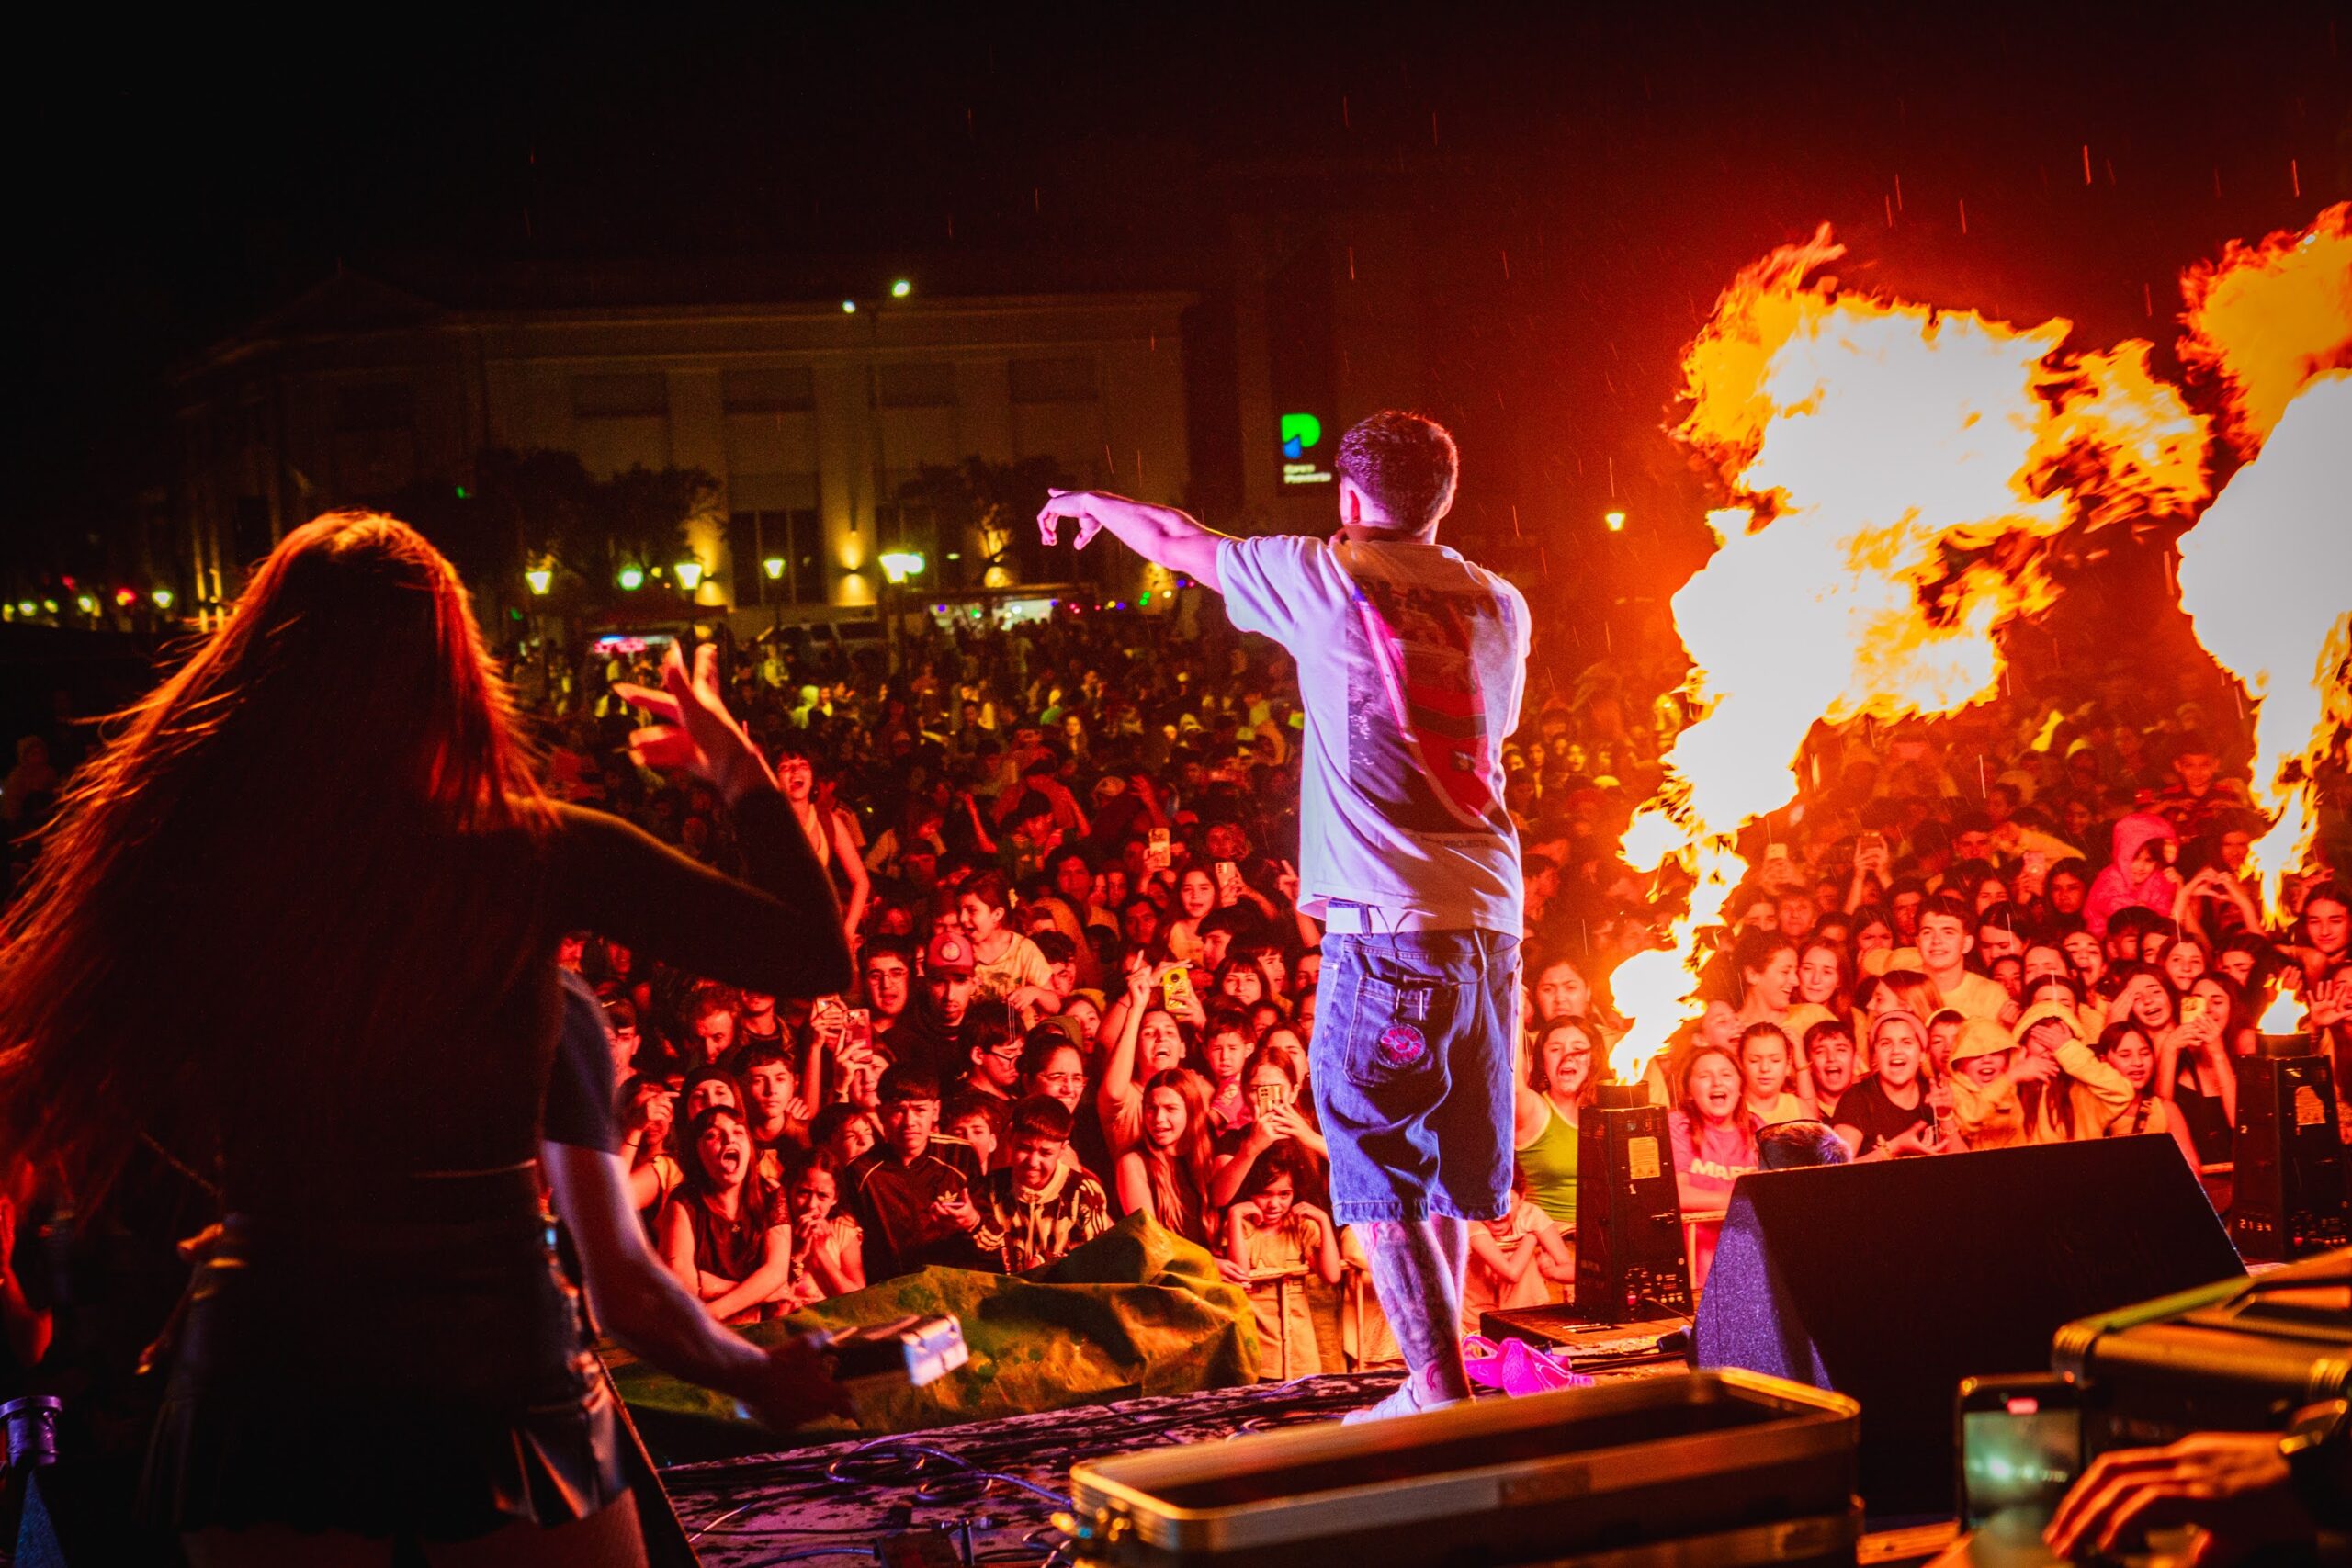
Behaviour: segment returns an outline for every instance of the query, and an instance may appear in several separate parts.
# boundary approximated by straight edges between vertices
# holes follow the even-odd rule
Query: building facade
[[[910,549],[926,558],[918,583],[981,583],[958,565],[970,546],[897,504],[902,483],[923,466],[1049,457],[1076,481],[1181,503],[1189,482],[1182,321],[1190,295],[1158,293],[929,299],[919,292],[846,301],[583,309],[458,310],[355,274],[342,276],[208,352],[173,382],[180,464],[177,569],[198,615],[235,597],[244,567],[309,516],[445,478],[461,485],[476,454],[490,449],[570,451],[598,479],[636,469],[698,468],[718,481],[718,504],[687,523],[686,548],[702,576],[690,591],[696,604],[806,620],[866,615],[882,594],[884,551]]]

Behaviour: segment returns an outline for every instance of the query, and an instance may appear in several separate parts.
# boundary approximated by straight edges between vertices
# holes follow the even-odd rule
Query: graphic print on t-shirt
[[[1364,551],[1342,556],[1354,589],[1351,636],[1363,637],[1363,658],[1350,660],[1348,759],[1351,783],[1392,821],[1409,831],[1425,833],[1509,832],[1496,738],[1488,730],[1486,682],[1516,657],[1512,627],[1504,603],[1489,592],[1442,592],[1380,574]]]

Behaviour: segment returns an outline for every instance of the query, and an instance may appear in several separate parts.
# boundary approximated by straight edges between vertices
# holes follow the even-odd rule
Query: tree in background
[[[941,588],[1008,586],[1078,578],[1093,581],[1093,562],[1104,558],[1101,553],[1048,555],[1033,523],[1049,488],[1074,488],[1076,484],[1056,457],[1030,457],[1001,464],[973,455],[954,465],[922,465],[897,491],[900,518],[908,520],[925,513],[935,521],[937,548],[942,554],[954,549],[966,558],[955,571],[943,560],[930,563],[931,581]],[[885,531],[884,548],[910,539],[893,540]]]
[[[379,502],[432,539],[481,596],[492,603],[513,603],[526,594],[524,571],[553,560],[559,597],[591,606],[617,599],[616,575],[624,565],[634,563],[650,574],[665,570],[684,552],[688,519],[716,511],[720,486],[701,468],[635,468],[602,480],[590,475],[575,454],[561,451],[488,449],[477,455],[464,482],[443,479],[420,482]]]

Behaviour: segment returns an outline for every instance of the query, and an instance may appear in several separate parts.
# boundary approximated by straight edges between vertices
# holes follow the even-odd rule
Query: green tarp
[[[1176,1393],[1252,1382],[1258,1373],[1258,1346],[1247,1292],[1224,1279],[1212,1254],[1137,1214],[1045,1269],[1017,1278],[935,1267],[820,1303],[788,1317],[742,1329],[756,1343],[772,1344],[807,1331],[886,1323],[910,1314],[956,1316],[970,1350],[970,1364],[922,1390],[896,1387],[885,1395],[863,1397],[856,1424],[830,1419],[806,1429],[811,1434],[889,1433],[1126,1397]],[[739,1412],[732,1400],[662,1374],[607,1345],[605,1352],[621,1393],[655,1447],[680,1456],[772,1450],[775,1439]]]

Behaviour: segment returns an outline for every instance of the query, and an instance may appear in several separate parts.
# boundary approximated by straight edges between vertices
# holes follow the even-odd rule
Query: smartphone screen
[[[1220,897],[1227,900],[1238,897],[1241,886],[1241,877],[1236,863],[1229,861],[1217,861],[1214,867],[1214,877]]]
[[[2072,1386],[2058,1380],[2018,1380],[2005,1386],[1992,1380],[1977,1389],[1963,1388],[1960,1421],[1962,1529],[1991,1529],[2007,1535],[2038,1532],[2051,1518],[2081,1469],[2080,1414]]]
[[[1288,1098],[1281,1084],[1259,1084],[1252,1091],[1252,1109],[1255,1115],[1261,1117],[1288,1105]]]
[[[1147,864],[1149,869],[1158,870],[1168,869],[1171,863],[1170,830],[1163,829],[1150,829],[1148,841]]]
[[[2210,998],[2203,995],[2192,993],[2181,998],[2179,1006],[2179,1022],[2184,1026],[2199,1021],[2206,1016],[2210,1004]]]
[[[857,1051],[870,1047],[872,1041],[871,1010],[864,1007],[849,1009],[844,1043],[849,1050]]]

